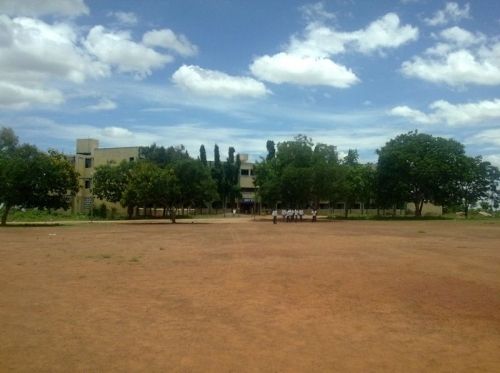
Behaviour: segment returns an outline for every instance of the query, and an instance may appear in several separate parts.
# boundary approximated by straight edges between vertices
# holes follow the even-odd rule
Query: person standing
[[[312,222],[316,222],[317,218],[317,211],[314,207],[312,210]]]
[[[272,211],[273,224],[277,224],[277,222],[278,212],[276,208]]]

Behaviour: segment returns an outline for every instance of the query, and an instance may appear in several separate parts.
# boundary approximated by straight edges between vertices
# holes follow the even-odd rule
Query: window
[[[130,157],[129,160],[131,162],[135,161],[134,160],[134,157]]]
[[[85,181],[85,189],[90,189],[91,187],[91,181],[92,180],[88,179],[86,180]]]
[[[250,175],[254,176],[255,175],[254,170],[255,169],[251,169],[250,171]]]
[[[248,176],[249,174],[249,170],[247,169],[241,169],[241,175],[244,176]]]
[[[92,158],[85,158],[85,168],[91,168],[92,166]]]

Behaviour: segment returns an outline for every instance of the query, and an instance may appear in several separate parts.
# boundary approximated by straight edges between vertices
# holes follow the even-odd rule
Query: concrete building
[[[95,139],[77,139],[76,144],[76,153],[72,160],[76,170],[80,174],[79,181],[80,189],[73,201],[72,208],[73,212],[88,212],[92,205],[92,195],[91,191],[92,185],[92,178],[95,168],[101,165],[112,163],[118,164],[123,161],[133,161],[138,159],[139,155],[139,147],[99,148],[99,141]],[[104,202],[94,200],[94,205]],[[121,206],[115,205],[116,208],[121,209]]]
[[[72,206],[72,211],[83,213],[90,211],[92,205],[97,206],[104,203],[110,207],[114,207],[119,213],[125,213],[126,210],[119,204],[110,203],[96,199],[93,200],[91,191],[92,185],[92,178],[96,167],[112,163],[118,164],[124,161],[136,161],[139,157],[139,151],[140,147],[130,147],[100,148],[98,139],[76,139],[76,154],[70,158],[76,170],[80,174],[79,181],[80,189],[73,201]],[[242,199],[239,201],[240,211],[249,213],[252,212],[255,205],[254,164],[248,161],[248,154],[240,154],[241,166],[239,179],[242,195]]]
[[[240,154],[240,158],[241,164],[240,169],[239,184],[242,196],[239,202],[239,208],[242,213],[249,213],[253,212],[256,206],[256,188],[254,184],[255,177],[254,172],[254,164],[248,161],[248,154]]]

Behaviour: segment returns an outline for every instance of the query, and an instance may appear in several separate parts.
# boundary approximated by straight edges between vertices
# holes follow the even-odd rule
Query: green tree
[[[137,163],[133,162],[122,161],[120,164],[110,164],[98,166],[93,175],[93,181],[92,192],[97,198],[114,203],[120,202],[122,206],[127,207],[127,213],[129,218],[132,218],[134,207],[136,207],[136,199],[129,193],[126,199],[124,194],[130,181],[130,173]]]
[[[18,138],[15,134],[13,130],[10,128],[2,127],[0,130],[0,152],[7,152],[12,151],[18,146],[19,142]]]
[[[269,139],[266,143],[267,152],[266,160],[268,160],[268,161],[274,158],[276,152],[275,145],[274,141],[270,140]]]
[[[311,139],[304,135],[298,135],[292,141],[288,141],[278,144],[276,153],[274,158],[262,160],[256,167],[256,179],[255,183],[258,187],[262,201],[270,205],[277,203],[281,201],[285,206],[294,207],[306,206],[312,197],[313,172],[311,167],[313,162],[313,144]]]
[[[179,160],[186,159],[190,158],[188,153],[183,145],[173,146],[166,148],[162,146],[158,146],[154,143],[147,147],[141,147],[139,150],[139,154],[140,158],[150,161],[161,167],[164,167],[172,164]]]
[[[460,161],[464,155],[463,145],[453,140],[419,133],[415,131],[400,135],[386,143],[382,148],[377,151],[379,157],[377,166],[379,191],[379,196],[383,203],[394,203],[404,201],[412,201],[415,205],[415,215],[420,217],[424,202],[430,202],[438,204],[444,203],[455,186],[457,178],[460,173]]]
[[[204,145],[202,144],[200,147],[200,160],[203,166],[205,167],[209,164],[207,162],[206,151]]]
[[[312,183],[311,192],[313,200],[315,206],[319,206],[321,200],[331,201],[335,199],[335,195],[339,188],[338,181],[340,173],[340,168],[336,146],[318,143],[314,148],[312,156],[312,176]]]
[[[74,168],[64,155],[54,151],[47,153],[41,152],[34,146],[25,144],[20,146],[12,131],[2,131],[2,140],[0,155],[0,202],[3,206],[1,224],[5,225],[10,211],[14,206],[30,208],[48,209],[69,208],[71,199],[78,190],[78,176]]]
[[[281,199],[281,180],[277,168],[277,162],[275,158],[269,160],[265,160],[261,162],[257,162],[254,169],[256,177],[254,182],[258,189],[259,196],[264,204],[268,206],[275,206]]]
[[[497,190],[497,184],[500,179],[500,171],[489,162],[482,160],[482,157],[471,157],[463,156],[460,160],[459,173],[449,198],[449,202],[456,203],[462,207],[466,217],[469,215],[469,208],[481,200],[489,198],[492,194],[496,194]]]
[[[217,205],[222,205],[225,211],[225,206],[223,205],[223,201],[225,192],[224,177],[224,173],[222,165],[220,158],[220,152],[219,147],[216,143],[214,146],[214,159],[213,166],[211,169],[211,174],[216,186],[218,197]]]
[[[229,147],[228,152],[228,156],[226,161],[223,167],[223,181],[222,194],[224,201],[224,206],[226,206],[227,200],[232,208],[236,207],[236,199],[241,195],[239,185],[239,181],[240,163],[239,155],[235,158],[235,151],[234,147]]]
[[[201,164],[198,160],[188,159],[177,161],[173,166],[174,173],[181,187],[180,194],[180,204],[183,209],[186,206],[193,207],[205,205],[206,202],[211,202],[217,197],[216,186],[212,178],[208,169]]]

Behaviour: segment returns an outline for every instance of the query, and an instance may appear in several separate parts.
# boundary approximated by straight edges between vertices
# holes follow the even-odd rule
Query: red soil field
[[[36,227],[8,227],[0,230],[0,371],[64,372],[133,371],[141,372],[302,371],[369,371],[442,372],[500,371],[500,222],[428,221],[351,221],[287,223],[274,224],[240,218],[219,221],[200,220],[181,224],[135,223],[102,223]]]

